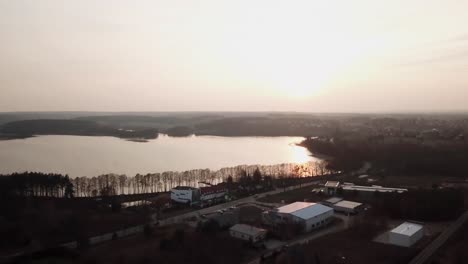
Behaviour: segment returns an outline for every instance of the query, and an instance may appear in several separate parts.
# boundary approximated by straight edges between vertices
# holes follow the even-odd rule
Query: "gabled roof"
[[[302,202],[297,202],[281,207],[277,209],[279,213],[291,214],[302,219],[307,220],[319,215],[321,215],[330,211],[333,211],[333,209],[327,206],[322,205],[322,204]]]

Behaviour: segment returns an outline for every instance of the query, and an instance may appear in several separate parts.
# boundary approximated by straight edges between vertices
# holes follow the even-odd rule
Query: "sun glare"
[[[309,162],[311,159],[310,153],[305,148],[294,145],[295,146],[292,146],[291,154],[295,163],[299,164],[303,164]]]

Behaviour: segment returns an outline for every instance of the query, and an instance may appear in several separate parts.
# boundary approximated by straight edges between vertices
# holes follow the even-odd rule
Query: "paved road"
[[[256,199],[265,197],[266,196],[280,193],[284,191],[283,188],[251,196],[232,201],[206,208],[184,214],[165,219],[159,221],[159,225],[165,225],[178,223],[182,222],[186,219],[199,216],[200,215],[211,213],[219,210],[228,208],[232,206],[236,206],[240,204],[247,203],[252,203],[256,202]],[[285,189],[288,191],[314,185],[319,183],[319,181],[315,181],[306,183],[300,185],[292,186]],[[156,221],[153,222],[156,223]]]
[[[468,211],[467,211],[462,215],[448,228],[441,234],[430,244],[424,249],[414,258],[412,260],[409,264],[422,264],[426,263],[441,246],[468,220]]]

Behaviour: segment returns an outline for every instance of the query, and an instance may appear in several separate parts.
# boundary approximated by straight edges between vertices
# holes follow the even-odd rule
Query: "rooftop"
[[[277,208],[278,212],[280,213],[291,214],[295,216],[306,220],[314,217],[320,215],[329,211],[333,211],[333,209],[329,207],[325,206],[321,204],[304,202],[297,202]]]
[[[172,189],[179,190],[195,190],[196,188],[188,186],[178,186]]]
[[[355,202],[344,200],[339,202],[335,204],[334,205],[334,206],[341,207],[345,208],[354,209],[362,205],[362,203]]]
[[[409,222],[405,222],[400,225],[389,232],[400,234],[407,236],[411,236],[423,228],[423,226],[422,225]]]
[[[327,181],[325,185],[325,187],[332,187],[336,188],[338,187],[340,183],[337,181]]]
[[[266,232],[266,230],[252,226],[244,224],[236,224],[229,229],[232,231],[233,231],[249,235],[250,236],[255,236],[261,233]]]
[[[326,200],[325,202],[331,204],[335,204],[343,200],[342,198],[337,197],[333,197],[331,198]]]
[[[397,193],[407,192],[408,190],[409,189],[397,188],[393,188],[378,186],[367,186],[349,185],[345,185],[344,187],[343,185],[343,190],[348,190],[367,191],[372,192],[376,191],[381,192],[399,192]]]

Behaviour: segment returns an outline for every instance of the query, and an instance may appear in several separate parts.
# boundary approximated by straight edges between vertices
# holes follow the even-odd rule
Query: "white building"
[[[424,229],[422,225],[408,222],[405,222],[389,232],[388,238],[388,242],[391,244],[404,247],[410,247],[418,241],[424,236]]]
[[[329,223],[333,214],[333,209],[327,206],[321,204],[304,202],[296,202],[294,203],[277,208],[275,212],[280,221],[288,222],[289,221],[303,224],[306,232],[308,232],[312,230],[323,226]]]
[[[171,200],[179,203],[190,204],[200,199],[200,190],[196,188],[185,186],[178,186],[170,190],[170,192]]]
[[[191,204],[208,204],[212,202],[217,200],[224,199],[227,192],[226,188],[221,185],[212,186],[197,188],[186,186],[178,186],[172,189],[171,190],[171,200],[178,203]]]
[[[355,202],[344,200],[343,200],[336,203],[332,206],[335,211],[344,213],[351,214],[357,213],[362,206],[362,203]]]
[[[343,185],[343,187],[342,187],[344,191],[349,191],[368,192],[372,193],[377,192],[386,193],[390,192],[401,193],[409,191],[407,190],[409,189],[399,188],[392,188],[379,186],[375,185],[371,186],[348,185]]]
[[[267,231],[264,229],[259,228],[248,225],[242,224],[236,224],[230,228],[230,234],[232,237],[255,243],[265,239],[265,238]]]

